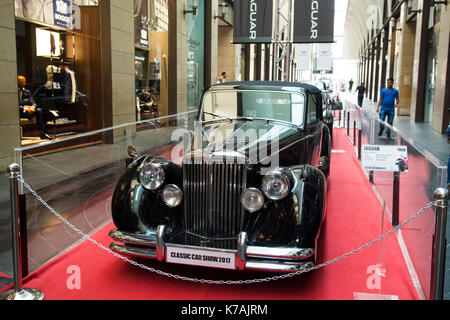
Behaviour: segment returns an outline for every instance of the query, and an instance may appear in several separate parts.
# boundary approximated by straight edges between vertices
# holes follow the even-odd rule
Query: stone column
[[[135,96],[135,70],[134,57],[135,53],[134,38],[134,6],[133,1],[107,0],[100,1],[102,22],[101,27],[102,72],[104,96],[103,94],[103,109],[104,127],[115,126],[122,124],[134,122],[136,117]],[[121,129],[114,132],[113,140],[108,142],[116,143],[126,138],[125,131]]]
[[[430,8],[430,0],[418,0],[418,6],[421,12],[417,14],[416,35],[415,39],[414,60],[412,87],[411,114],[411,122],[422,122],[424,119],[424,109],[426,88],[426,73],[427,65],[428,43],[428,28]]]
[[[19,110],[18,101],[17,70],[16,40],[15,29],[15,17],[13,0],[2,0],[0,3],[0,38],[3,44],[0,48],[0,69],[2,74],[0,78],[0,100],[1,104],[0,129],[0,172],[6,170],[8,165],[14,161],[14,148],[21,146],[20,135]]]
[[[205,53],[207,53],[205,56],[205,87],[216,83],[218,75],[223,70],[218,70],[218,38],[219,34],[218,27],[218,18],[216,18],[219,14],[219,4],[218,0],[205,0],[205,10],[206,8],[205,17],[205,27],[207,32],[205,32]]]
[[[188,32],[187,28],[188,20],[188,16],[184,14],[184,11],[189,9],[188,6],[188,0],[169,0],[169,38],[170,64],[169,68],[172,70],[170,82],[171,84],[171,88],[169,96],[170,113],[175,114],[185,112],[187,111],[187,71],[188,49]]]
[[[448,87],[450,84],[450,65],[449,61],[450,53],[450,9],[445,10],[445,6],[441,6],[441,14],[439,32],[439,43],[437,57],[438,61],[436,73],[437,75],[436,81],[433,123],[432,122],[433,129],[445,135],[445,133],[449,123],[449,113],[448,109],[450,106],[450,91]]]
[[[380,36],[378,37],[377,37],[374,44],[375,46],[375,69],[374,84],[373,97],[373,101],[378,101],[379,94],[379,90],[380,82],[379,83],[380,77],[380,55],[381,47],[380,49],[381,43],[381,36]],[[383,84],[380,85],[383,86]]]
[[[218,72],[227,72],[227,81],[232,82],[236,80],[236,65],[237,53],[235,45],[231,43],[233,40],[233,27],[229,26],[219,26],[218,41],[218,57],[217,66]]]
[[[401,11],[400,26],[402,30],[399,36],[398,43],[399,41],[399,50],[397,70],[397,76],[395,80],[395,85],[398,89],[400,94],[400,103],[398,111],[398,115],[403,116],[409,116],[410,114],[412,91],[413,68],[414,58],[415,40],[416,22],[406,22],[407,10],[406,6],[403,6]]]

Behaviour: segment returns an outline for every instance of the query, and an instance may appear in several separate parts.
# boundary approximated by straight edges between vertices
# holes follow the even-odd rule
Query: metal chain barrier
[[[81,231],[58,213],[24,181],[23,177],[19,175],[18,179],[30,192],[40,202],[53,214],[71,229],[82,236],[82,238],[89,241],[96,246],[119,259],[120,259],[132,265],[151,272],[167,277],[179,280],[205,284],[222,285],[237,285],[252,284],[275,281],[290,278],[319,269],[340,261],[358,253],[363,250],[381,241],[402,228],[414,220],[427,210],[433,206],[435,202],[431,202],[411,217],[391,230],[371,241],[341,256],[324,263],[312,267],[308,269],[281,275],[259,279],[231,281],[232,280],[212,280],[192,278],[173,274],[149,267],[127,258],[113,251]]]

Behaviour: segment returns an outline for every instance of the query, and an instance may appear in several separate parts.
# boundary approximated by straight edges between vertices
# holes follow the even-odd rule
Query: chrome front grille
[[[184,204],[184,215],[185,231],[189,234],[205,239],[220,239],[224,240],[238,237],[242,227],[244,212],[240,200],[241,195],[246,186],[246,166],[242,164],[193,164],[183,164]]]

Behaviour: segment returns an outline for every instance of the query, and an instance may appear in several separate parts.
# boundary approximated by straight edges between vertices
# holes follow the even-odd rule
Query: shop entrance
[[[99,24],[99,10],[97,6],[85,6],[80,8],[80,17],[78,25],[63,27],[33,20],[29,17],[16,16],[17,69],[19,78],[23,79],[19,92],[19,107],[21,130],[21,145],[25,146],[63,138],[72,135],[99,129],[102,127],[101,96],[101,64]],[[33,112],[27,111],[30,107]]]

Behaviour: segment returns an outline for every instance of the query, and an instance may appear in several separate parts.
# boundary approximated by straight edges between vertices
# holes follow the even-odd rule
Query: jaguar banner
[[[295,0],[294,17],[294,43],[329,43],[334,42],[334,27],[335,5],[335,0]]]
[[[272,43],[273,23],[273,0],[234,0],[234,43]]]

